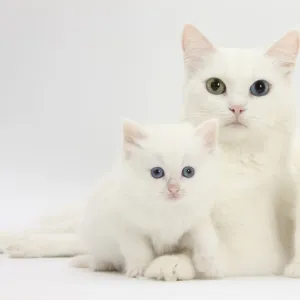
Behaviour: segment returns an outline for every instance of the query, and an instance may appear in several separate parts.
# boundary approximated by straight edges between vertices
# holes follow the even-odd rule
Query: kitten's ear
[[[127,151],[131,149],[133,148],[131,147],[141,147],[140,142],[141,140],[146,138],[147,136],[146,132],[144,131],[143,126],[136,123],[130,120],[126,119],[123,122],[123,134],[124,150]]]
[[[184,61],[186,69],[188,76],[192,76],[200,67],[204,57],[209,54],[215,51],[215,49],[211,43],[199,32],[197,28],[192,25],[185,25],[182,36],[182,49],[184,53]]]
[[[295,30],[288,32],[285,36],[278,41],[273,44],[267,51],[266,54],[269,56],[273,57],[277,61],[280,66],[284,68],[285,74],[286,74],[290,73],[293,69],[295,65],[299,49],[300,37],[299,32]]]
[[[196,136],[198,136],[202,138],[204,146],[210,151],[208,152],[213,152],[216,150],[217,144],[219,121],[216,119],[211,119],[207,121],[206,121],[197,127],[196,128]]]

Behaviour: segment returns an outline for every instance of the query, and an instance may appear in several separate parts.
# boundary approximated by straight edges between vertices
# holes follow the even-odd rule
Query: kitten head
[[[190,201],[199,202],[204,201],[201,196],[206,194],[215,181],[217,144],[216,145],[218,122],[216,119],[211,119],[196,127],[189,124],[159,125],[143,126],[130,121],[124,121],[123,129],[124,139],[124,176],[126,185],[131,197],[150,206],[161,205],[170,205],[178,203],[190,203]]]
[[[295,107],[293,91],[291,85],[291,74],[294,68],[299,48],[299,32],[291,31],[265,51],[245,49],[216,49],[194,26],[186,25],[183,34],[182,45],[187,78],[185,88],[184,120],[197,124],[202,121],[212,117],[218,118],[220,122],[220,141],[230,143],[253,140],[258,141],[273,133],[289,134],[293,129],[295,114]]]

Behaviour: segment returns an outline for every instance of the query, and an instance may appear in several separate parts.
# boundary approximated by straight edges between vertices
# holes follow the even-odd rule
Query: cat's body
[[[193,26],[188,26],[184,32],[183,43],[187,73],[183,119],[196,124],[212,116],[220,119],[221,172],[222,177],[213,217],[221,244],[218,257],[225,276],[256,275],[268,275],[282,273],[285,265],[291,257],[290,253],[292,229],[289,214],[290,206],[296,199],[296,189],[291,168],[291,149],[295,126],[295,101],[290,76],[298,50],[299,39],[298,34],[292,32],[273,46],[265,53],[253,50],[227,49],[216,49]],[[262,88],[258,94],[259,84],[269,88],[266,93]]]
[[[222,182],[216,202],[216,206],[213,217],[217,230],[219,238],[222,242],[219,251],[219,262],[224,270],[225,276],[252,275],[268,275],[282,272],[283,268],[288,261],[289,257],[288,245],[284,245],[278,230],[280,213],[282,213],[283,222],[287,216],[283,209],[285,206],[282,202],[286,194],[282,193],[284,188],[283,183],[290,175],[288,170],[282,170],[279,166],[274,167],[278,160],[265,162],[261,161],[258,155],[249,155],[247,152],[242,154],[241,149],[231,149],[231,153],[223,153],[222,166]],[[285,234],[291,236],[291,229],[287,220],[287,224],[279,224],[284,227]],[[294,188],[291,183],[290,189]]]
[[[101,184],[88,203],[81,230],[81,235],[90,257],[89,266],[92,270],[101,271],[115,270],[125,271],[128,276],[134,277],[142,275],[153,259],[163,254],[184,251],[192,252],[196,268],[199,263],[198,272],[209,272],[209,276],[218,275],[213,261],[216,251],[218,242],[211,221],[211,213],[214,202],[218,176],[216,142],[217,122],[213,120],[207,122],[196,129],[188,124],[166,125],[145,127],[126,121],[124,125],[124,153],[123,157],[110,174],[106,176]],[[203,269],[203,262],[209,262],[206,266],[210,270]],[[76,258],[72,264],[76,265]],[[173,274],[174,279],[179,279]]]
[[[226,276],[270,275],[282,272],[284,266],[292,257],[290,234],[292,234],[291,222],[288,218],[291,207],[295,202],[296,189],[291,168],[291,154],[295,121],[296,103],[291,82],[291,73],[295,63],[299,46],[299,33],[291,32],[266,52],[252,50],[230,49],[216,49],[191,25],[184,30],[183,43],[187,73],[183,114],[183,120],[198,124],[211,117],[217,117],[220,121],[220,132],[219,139],[221,151],[221,183],[218,189],[219,193],[213,215],[221,245],[219,249],[218,260]],[[190,277],[186,270],[192,268],[192,261],[187,254],[161,256],[154,260],[149,267],[153,276],[160,279],[160,273],[175,267],[182,272],[181,277]],[[226,86],[226,90],[214,95],[208,92],[207,80],[218,77]],[[265,79],[271,91],[265,95],[255,96],[250,93],[253,83]],[[208,87],[217,91],[223,85],[219,80]],[[286,275],[297,274],[294,263],[286,271]],[[17,240],[12,247],[12,255],[20,244]],[[242,124],[235,124],[236,116],[241,117]],[[29,247],[28,243],[23,243],[20,248]],[[300,180],[297,178],[297,186],[300,186]],[[295,156],[299,158],[299,150]]]

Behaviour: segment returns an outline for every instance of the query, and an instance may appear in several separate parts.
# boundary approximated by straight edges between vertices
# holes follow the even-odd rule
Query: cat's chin
[[[234,128],[246,128],[248,127],[244,124],[239,122],[231,122],[233,123],[226,124],[225,127]]]
[[[220,136],[221,142],[228,142],[237,141],[241,142],[249,138],[249,135],[251,131],[246,125],[237,123],[230,123],[232,124],[227,124],[220,128],[221,133]]]

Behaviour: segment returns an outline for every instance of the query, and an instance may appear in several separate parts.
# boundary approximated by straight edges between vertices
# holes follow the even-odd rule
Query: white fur
[[[142,276],[150,263],[156,256],[186,249],[192,252],[196,270],[208,276],[219,276],[214,260],[218,243],[210,218],[217,184],[217,162],[216,139],[217,125],[216,120],[206,122],[196,129],[192,126],[187,124],[149,126],[144,127],[128,121],[124,122],[124,157],[105,178],[89,201],[82,226],[81,235],[90,256],[78,257],[73,261],[73,265],[80,267],[87,265],[94,271],[108,271],[112,270],[125,271],[128,276],[133,277]],[[178,199],[169,198],[168,184],[177,184],[180,188]],[[155,167],[162,167],[165,173],[164,177],[158,179],[151,177],[151,170]],[[195,168],[195,175],[189,179],[181,175],[185,165]],[[182,279],[195,274],[189,270],[189,276],[182,274],[175,275],[171,278],[168,274],[161,276],[167,279]],[[146,275],[152,277],[151,269]]]
[[[300,197],[299,199],[300,192],[299,187],[300,189],[300,155],[294,157],[295,166],[294,170],[295,180],[297,184],[297,190],[298,194],[297,201],[294,205],[292,205],[291,215],[294,222],[293,239],[293,257],[291,261],[288,266],[286,266],[284,274],[289,277],[300,277]],[[299,144],[296,144],[296,149],[300,152]]]
[[[295,179],[290,169],[290,151],[294,128],[295,114],[295,99],[291,81],[291,72],[297,55],[299,39],[293,31],[283,39],[269,49],[268,53],[256,50],[226,49],[215,49],[193,26],[186,26],[183,43],[187,73],[183,119],[196,124],[210,117],[219,117],[221,125],[220,139],[223,162],[222,167],[223,181],[219,188],[220,195],[214,213],[214,218],[221,244],[219,251],[219,261],[226,276],[261,275],[270,275],[282,272],[284,265],[291,259],[293,251],[289,251],[291,242],[290,236],[292,224],[285,214],[290,215],[289,206],[295,199],[295,190],[294,179],[300,187],[300,176]],[[148,268],[152,278],[162,278],[162,274],[170,274],[171,270],[190,270],[190,278],[193,267],[189,255],[182,254],[162,256],[154,260]],[[231,117],[228,107],[229,102],[247,104],[249,109],[244,121],[248,123],[249,128],[225,128],[224,125]],[[225,96],[209,95],[203,82],[210,77],[219,77],[227,84],[227,92]],[[249,87],[256,79],[266,79],[272,84],[271,93],[266,96],[258,98],[249,96]],[[300,257],[299,250],[296,250],[294,259],[286,269],[286,275],[299,277]],[[297,148],[292,163],[295,168],[295,172],[299,174],[300,166],[300,148]],[[55,253],[59,252],[61,244],[53,243],[53,249]],[[183,274],[178,274],[178,278],[184,278]],[[24,247],[20,241],[14,241]],[[295,238],[300,237],[296,232]],[[296,216],[296,211],[291,215]]]
[[[224,49],[216,49],[193,26],[186,26],[183,38],[183,44],[187,74],[183,120],[196,124],[214,116],[220,120],[221,176],[221,183],[213,215],[214,221],[221,244],[218,255],[218,261],[226,276],[267,275],[282,273],[284,267],[291,257],[290,249],[292,228],[288,215],[289,205],[295,201],[296,194],[294,180],[290,166],[290,154],[295,124],[295,99],[290,76],[298,51],[299,39],[298,33],[292,32],[271,47],[266,53],[258,50]],[[218,95],[209,94],[204,83],[211,77],[220,78],[227,86],[226,94]],[[251,96],[249,90],[253,82],[261,79],[267,80],[271,85],[270,93],[261,97]],[[241,105],[247,109],[241,116],[241,121],[247,126],[226,125],[235,118],[229,109],[230,105]]]
[[[53,215],[45,216],[40,219],[37,225],[20,233],[4,233],[0,234],[0,248],[8,255],[13,258],[57,257],[67,257],[85,253],[85,250],[77,234],[78,227],[81,219],[82,219],[82,211],[84,208],[84,202],[78,202],[66,207],[62,210],[58,212],[53,212]]]

